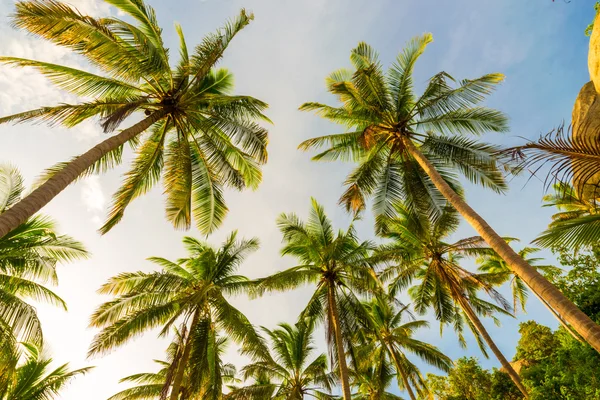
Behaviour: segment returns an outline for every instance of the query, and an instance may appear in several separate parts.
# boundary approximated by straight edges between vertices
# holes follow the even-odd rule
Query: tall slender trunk
[[[568,324],[552,307],[533,290],[530,288],[532,292],[541,303],[551,312],[563,327],[571,336],[580,342],[583,342],[582,338],[575,332],[574,332]]]
[[[339,321],[339,316],[337,308],[337,304],[335,299],[334,284],[330,283],[328,286],[328,296],[330,324],[334,332],[334,337],[338,358],[343,397],[344,400],[351,400],[351,394],[349,384],[349,376],[345,353]]]
[[[500,350],[496,345],[478,317],[467,302],[461,298],[460,303],[461,307],[469,319],[484,339],[501,364],[517,387],[525,397],[527,399],[529,395],[519,376],[507,359],[504,356]]]
[[[537,271],[532,267],[521,257],[488,225],[486,221],[471,208],[444,180],[437,170],[415,146],[409,138],[404,137],[403,142],[406,148],[428,175],[436,187],[450,203],[480,235],[492,249],[496,251],[514,273],[518,276],[536,293],[563,317],[581,336],[586,342],[600,352],[600,327],[595,323]]]
[[[44,183],[8,210],[0,215],[0,239],[26,221],[47,204],[62,191],[73,182],[86,170],[108,153],[117,148],[141,133],[166,115],[166,111],[157,111],[141,121],[100,143],[71,161],[59,172],[55,174]]]
[[[195,311],[192,322],[188,331],[188,336],[185,341],[183,352],[178,364],[176,373],[173,379],[172,389],[170,395],[170,400],[178,400],[184,376],[185,371],[187,364],[191,351],[191,339],[199,319],[199,311]]]
[[[411,387],[408,379],[408,375],[400,363],[399,358],[395,350],[391,344],[387,346],[389,346],[389,350],[392,357],[398,373],[400,375],[403,382],[406,390],[408,393],[411,400],[417,400],[417,399]]]

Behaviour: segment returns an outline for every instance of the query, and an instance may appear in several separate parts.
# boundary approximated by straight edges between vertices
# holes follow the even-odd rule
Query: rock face
[[[575,143],[582,142],[588,144],[600,144],[600,96],[596,91],[594,83],[590,81],[582,87],[575,102],[572,114],[572,135]],[[600,187],[596,186],[600,183],[600,174],[596,174],[591,176],[586,172],[587,168],[579,163],[573,161],[573,185],[582,198],[587,199],[600,197]]]
[[[600,93],[600,13],[598,13],[595,18],[594,23],[594,27],[590,39],[589,49],[588,56],[588,67],[591,81],[593,82],[597,92]]]
[[[593,144],[600,147],[600,39],[600,13],[598,13],[594,21],[594,27],[590,40],[588,59],[588,65],[591,81],[584,85],[580,91],[575,102],[572,114],[572,133],[574,141],[578,141],[589,144]],[[586,168],[574,161],[573,166],[574,173],[573,180],[573,184],[575,188],[580,194],[582,198],[596,198],[600,197],[600,174],[596,174],[592,176],[586,173]]]

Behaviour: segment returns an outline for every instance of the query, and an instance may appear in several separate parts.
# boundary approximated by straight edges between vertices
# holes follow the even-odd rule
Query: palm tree
[[[267,131],[253,121],[259,119],[268,120],[261,112],[268,106],[263,102],[248,96],[232,95],[233,82],[231,72],[214,67],[235,35],[254,18],[242,10],[240,15],[215,33],[208,36],[190,53],[180,26],[175,26],[180,39],[179,62],[171,68],[154,10],[141,0],[105,0],[135,22],[129,22],[113,17],[95,18],[82,14],[71,6],[54,0],[17,1],[13,22],[15,26],[83,56],[95,67],[102,71],[102,75],[45,62],[11,57],[1,57],[0,62],[11,65],[34,67],[60,88],[76,95],[90,99],[78,103],[44,107],[1,118],[0,123],[34,121],[73,127],[92,117],[100,117],[105,132],[113,132],[128,116],[143,111],[145,118],[95,146],[80,156],[51,168],[42,178],[38,188],[0,217],[0,238],[14,229],[43,207],[70,184],[82,176],[107,170],[121,162],[124,144],[129,142],[136,150],[136,155],[120,189],[116,192],[108,219],[100,231],[104,234],[120,221],[129,203],[152,188],[162,176],[166,195],[166,217],[176,228],[189,228],[193,217],[201,233],[209,233],[221,224],[227,211],[223,196],[223,187],[256,188],[261,180],[260,165],[266,161]]]
[[[75,370],[69,370],[68,364],[64,364],[53,370],[48,369],[53,360],[45,355],[34,345],[24,344],[26,350],[25,359],[17,368],[13,377],[9,379],[7,384],[0,386],[0,400],[49,400],[58,398],[60,391],[73,379],[79,375],[83,375],[91,370],[91,367],[83,368]]]
[[[395,369],[399,379],[400,388],[406,390],[412,400],[418,399],[411,387],[411,380],[413,385],[420,393],[428,393],[418,368],[408,359],[406,353],[409,352],[417,356],[423,361],[447,372],[451,369],[452,360],[439,351],[436,347],[422,341],[413,338],[416,330],[429,326],[428,322],[423,320],[415,320],[404,322],[403,317],[407,312],[407,306],[397,309],[387,297],[378,296],[364,306],[368,310],[372,327],[361,332],[362,340],[366,342],[366,355],[382,352],[390,361]]]
[[[244,315],[227,301],[225,296],[243,293],[250,286],[247,278],[235,273],[248,254],[258,249],[258,239],[237,241],[237,232],[232,232],[218,249],[191,237],[185,237],[183,241],[190,257],[180,259],[175,262],[154,256],[149,260],[162,267],[162,271],[149,273],[139,272],[122,273],[112,278],[100,288],[99,293],[113,295],[114,299],[101,305],[91,317],[91,327],[103,328],[96,336],[89,350],[90,355],[105,353],[123,344],[147,330],[157,327],[162,327],[161,335],[166,335],[173,326],[178,326],[185,337],[177,366],[172,376],[170,399],[177,400],[183,383],[186,369],[193,365],[189,372],[190,390],[194,393],[201,391],[197,386],[205,382],[205,373],[214,373],[218,350],[217,339],[219,332],[238,343],[244,343],[249,351],[265,351],[253,327]],[[213,393],[222,393],[218,388],[214,388]]]
[[[295,327],[285,323],[279,324],[279,328],[272,330],[263,327],[263,332],[270,338],[272,353],[256,355],[254,362],[242,368],[244,379],[259,377],[259,381],[247,386],[233,390],[227,397],[227,400],[253,400],[264,399],[301,400],[308,396],[320,399],[334,398],[321,390],[322,388],[330,392],[335,382],[335,377],[327,371],[328,365],[326,354],[321,354],[311,360],[311,355],[315,350],[312,336],[313,328],[311,322],[305,323],[300,322]]]
[[[560,211],[552,216],[552,221],[549,225],[548,229],[543,232],[533,242],[545,247],[561,248],[560,247],[577,249],[583,247],[595,245],[600,238],[600,214],[597,199],[583,197],[571,184],[559,182],[554,185],[554,193],[546,195],[543,199],[546,207],[555,207]]]
[[[154,360],[162,368],[156,373],[142,373],[131,375],[120,380],[121,383],[126,382],[138,384],[112,396],[107,400],[159,400],[165,398],[171,383],[170,378],[177,365],[185,338],[183,334],[177,330],[174,341],[170,344],[167,350],[167,361]],[[235,381],[235,367],[231,364],[223,364],[221,355],[226,346],[227,339],[219,336],[215,343],[217,348],[214,364],[209,366],[204,359],[204,364],[200,366],[190,366],[186,369],[180,390],[180,399],[199,399],[222,398],[212,391],[217,387],[221,388],[224,382]],[[190,380],[190,371],[196,368],[212,369],[213,365],[218,367],[214,371],[214,375],[204,374],[202,383],[194,386]],[[196,388],[199,392],[193,392],[192,387]]]
[[[432,308],[441,325],[452,324],[458,334],[462,346],[466,345],[462,332],[465,321],[473,333],[484,355],[487,355],[483,341],[489,346],[513,381],[527,399],[528,394],[518,375],[496,345],[482,323],[478,315],[491,316],[496,312],[509,315],[510,306],[502,296],[483,278],[466,270],[458,264],[464,256],[478,256],[490,252],[482,238],[478,236],[462,239],[450,244],[444,240],[457,228],[459,221],[456,212],[448,206],[441,216],[433,221],[419,214],[415,214],[398,206],[398,217],[386,220],[382,230],[383,236],[393,240],[391,244],[382,246],[375,257],[393,262],[381,275],[384,280],[392,279],[390,286],[392,294],[409,287],[415,279],[420,282],[409,290],[416,311],[423,314]],[[496,305],[477,297],[478,290],[483,291],[501,306]]]
[[[345,231],[341,230],[335,235],[330,219],[326,215],[322,206],[313,199],[307,222],[303,222],[294,214],[281,214],[277,222],[285,244],[282,250],[282,255],[291,255],[298,259],[299,265],[277,273],[257,281],[257,292],[290,290],[308,284],[317,285],[314,293],[300,316],[299,321],[315,319],[326,323],[327,338],[331,352],[337,360],[344,399],[350,400],[350,392],[348,370],[345,354],[351,337],[358,327],[357,323],[365,312],[356,294],[368,294],[378,289],[378,281],[371,267],[366,261],[368,250],[373,246],[368,242],[359,242],[353,224]]]
[[[513,298],[513,310],[515,311],[520,307],[524,313],[527,299],[529,286],[509,269],[505,261],[500,258],[497,254],[492,253],[479,257],[477,260],[479,271],[486,275],[488,282],[500,285],[509,282]],[[530,247],[525,247],[519,251],[519,255],[531,265],[546,274],[559,274],[561,269],[551,265],[539,265],[538,262],[542,261],[543,258],[529,257],[541,249]],[[567,331],[577,340],[582,340],[575,332],[574,333],[561,316],[535,292],[532,292],[538,299],[555,317]]]
[[[353,400],[402,400],[402,398],[386,390],[391,384],[394,378],[397,378],[393,366],[386,356],[385,352],[380,349],[373,352],[370,348],[368,353],[360,355],[364,357],[362,362],[356,362],[354,368],[350,370],[352,386],[356,388],[355,392],[352,397]]]
[[[71,237],[57,234],[55,223],[50,218],[37,215],[27,220],[7,235],[0,239],[0,353],[8,352],[8,359],[12,359],[11,352],[18,341],[28,342],[41,346],[43,335],[35,307],[28,304],[28,300],[48,303],[66,309],[66,303],[58,296],[44,285],[49,284],[55,285],[59,282],[55,266],[59,262],[67,262],[85,258],[89,255],[83,245]],[[9,211],[20,199],[24,191],[23,180],[17,168],[4,164],[0,164],[0,216]]]
[[[339,200],[348,210],[361,211],[367,199],[372,197],[375,216],[393,216],[395,203],[401,201],[413,210],[429,215],[441,215],[447,200],[494,250],[506,261],[508,266],[555,309],[594,347],[600,352],[600,328],[536,270],[527,264],[464,200],[457,179],[457,172],[472,182],[501,193],[508,188],[495,160],[496,147],[472,139],[466,135],[478,136],[488,131],[502,132],[508,129],[507,117],[500,112],[479,105],[504,77],[500,74],[489,74],[473,80],[464,80],[454,84],[455,80],[444,71],[431,78],[422,95],[417,98],[413,89],[412,74],[416,61],[433,38],[429,33],[411,40],[385,76],[376,52],[368,44],[360,43],[350,54],[354,70],[341,69],[332,73],[327,80],[328,91],[337,96],[342,105],[338,107],[313,102],[302,105],[301,110],[315,110],[318,115],[344,126],[348,131],[344,133],[312,138],[299,145],[304,150],[325,146],[329,147],[314,157],[315,160],[342,160],[356,162],[358,166],[345,181],[347,189]]]

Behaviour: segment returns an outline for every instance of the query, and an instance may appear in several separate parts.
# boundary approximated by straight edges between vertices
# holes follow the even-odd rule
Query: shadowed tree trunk
[[[334,284],[330,283],[328,286],[328,299],[330,323],[334,332],[334,338],[338,356],[338,360],[340,372],[340,378],[342,386],[343,400],[351,400],[351,394],[349,384],[349,376],[344,347],[339,322],[339,318],[336,301],[335,302]]]
[[[191,351],[191,343],[193,332],[194,332],[199,319],[198,311],[196,311],[193,318],[192,323],[188,332],[188,336],[185,341],[183,352],[178,364],[177,370],[175,375],[173,381],[172,389],[170,395],[170,400],[178,400],[187,364]]]
[[[166,111],[158,111],[132,126],[100,143],[68,163],[65,167],[12,207],[0,215],[0,239],[26,221],[47,204],[62,191],[73,182],[85,171],[104,156],[135,137],[166,115]]]
[[[417,399],[410,385],[407,374],[400,362],[399,358],[394,349],[390,344],[390,354],[392,355],[395,366],[398,373],[401,377],[404,384],[405,388],[408,393],[411,400],[417,400]]]
[[[507,359],[496,345],[478,317],[467,302],[463,298],[460,303],[461,307],[475,327],[484,339],[501,364],[504,369],[521,392],[525,397],[527,399],[529,395],[519,376]]]
[[[563,317],[581,336],[586,342],[600,352],[600,327],[596,324],[536,270],[532,267],[509,246],[504,239],[493,230],[482,217],[475,212],[444,180],[437,170],[415,146],[409,138],[404,137],[403,142],[406,148],[428,175],[436,187],[448,201],[478,233],[488,244],[507,264],[512,271],[518,276],[536,293]]]
[[[532,292],[541,303],[551,312],[563,327],[573,338],[580,342],[583,342],[582,338],[576,333],[575,333],[562,317],[543,299],[533,290],[530,289]]]

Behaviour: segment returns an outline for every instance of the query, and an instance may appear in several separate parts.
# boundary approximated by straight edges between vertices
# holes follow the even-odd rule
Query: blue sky
[[[364,0],[147,0],[155,7],[173,57],[177,55],[173,21],[181,22],[190,46],[245,7],[255,13],[255,20],[232,42],[222,63],[236,74],[236,92],[256,96],[272,105],[268,113],[275,124],[270,128],[270,156],[261,188],[257,192],[226,193],[231,211],[223,227],[209,239],[216,244],[236,227],[244,237],[259,237],[263,248],[249,259],[241,271],[251,277],[262,276],[292,265],[293,260],[279,258],[280,238],[274,220],[281,211],[306,215],[311,195],[322,202],[339,227],[345,227],[350,219],[336,206],[349,165],[310,162],[310,155],[296,151],[297,143],[312,136],[340,132],[340,128],[296,110],[305,101],[333,101],[325,91],[324,78],[332,70],[349,65],[349,51],[361,40],[377,48],[384,65],[388,65],[411,37],[430,31],[435,39],[416,66],[415,80],[418,91],[432,75],[443,70],[460,79],[476,77],[489,72],[503,72],[507,79],[487,104],[505,111],[511,118],[511,133],[489,136],[484,139],[506,146],[523,142],[520,137],[535,138],[570,118],[572,104],[581,86],[588,81],[587,62],[588,39],[582,33],[593,17],[593,1],[509,0],[368,1]],[[59,267],[61,283],[57,290],[69,303],[69,313],[39,305],[47,340],[58,362],[72,361],[73,366],[97,365],[89,376],[76,380],[60,398],[102,400],[121,389],[119,377],[152,369],[152,358],[161,358],[167,343],[151,332],[104,358],[85,360],[86,349],[95,332],[87,328],[88,316],[100,302],[107,300],[93,292],[109,277],[121,271],[154,269],[145,259],[151,255],[175,259],[183,255],[180,237],[198,232],[176,232],[165,222],[160,188],[133,203],[120,225],[103,238],[96,233],[125,166],[105,175],[91,178],[70,187],[43,211],[59,220],[62,231],[82,240],[94,254],[91,260]],[[19,165],[29,183],[46,167],[79,154],[105,137],[92,122],[70,131],[37,125],[0,126],[1,148],[0,161]],[[502,235],[520,237],[524,245],[544,229],[553,210],[540,208],[543,186],[535,178],[524,188],[525,178],[515,178],[508,195],[502,197],[467,184],[467,200]],[[0,112],[1,116],[42,105],[49,105],[74,99],[53,88],[33,71],[0,67]],[[83,67],[82,59],[9,28],[8,16],[14,6],[13,0],[0,0],[0,53]],[[308,288],[291,293],[272,295],[259,300],[233,299],[255,324],[272,327],[280,321],[293,322],[307,300]],[[557,326],[545,309],[532,297],[528,313],[517,320],[503,318],[502,328],[486,323],[501,349],[511,358],[518,338],[518,322],[532,318],[551,326]],[[467,354],[483,358],[471,340],[467,351],[460,348],[451,329],[441,337],[434,321],[432,330],[419,332],[421,339],[433,342],[454,359]],[[116,11],[96,0],[71,0],[79,8],[96,16]],[[359,233],[365,238],[372,237],[369,218],[360,224]],[[462,226],[455,238],[474,234],[469,226]],[[498,366],[496,359],[482,360],[486,367]],[[243,361],[231,350],[229,356],[235,362]]]

